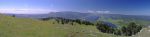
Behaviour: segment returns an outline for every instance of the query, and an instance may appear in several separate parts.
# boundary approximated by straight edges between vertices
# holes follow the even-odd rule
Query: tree
[[[12,15],[12,17],[17,17],[14,15]]]
[[[123,35],[130,36],[134,35],[139,32],[141,32],[139,31],[143,28],[142,27],[141,25],[137,25],[136,23],[133,22],[129,23],[130,24],[126,27],[122,27],[122,29],[121,29],[123,33]]]
[[[143,26],[142,25],[138,25],[134,22],[130,22],[127,26],[123,26],[123,27],[119,29],[115,28],[113,28],[102,22],[98,22],[100,23],[96,23],[97,29],[101,31],[101,32],[114,34],[117,35],[118,35],[131,36],[136,34],[137,33],[141,31],[139,30],[141,30]]]
[[[109,26],[104,23],[97,23],[97,30],[98,28],[101,32],[108,33],[114,33],[115,29]]]
[[[48,17],[46,18],[41,18],[41,20],[46,21],[47,21],[51,18]]]

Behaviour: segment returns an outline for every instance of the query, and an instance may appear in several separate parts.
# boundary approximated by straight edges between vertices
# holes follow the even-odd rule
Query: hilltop
[[[1,26],[0,31],[1,31],[0,34],[2,34],[1,37],[80,37],[78,36],[83,37],[127,37],[125,36],[120,36],[112,34],[104,33],[99,31],[96,27],[97,26],[89,25],[88,25],[85,23],[80,24],[79,22],[71,22],[63,23],[62,25],[62,22],[59,22],[57,21],[62,19],[58,18],[51,18],[50,20],[44,21],[35,19],[27,18],[20,18],[3,15],[0,15],[1,19],[0,17],[0,28]],[[108,21],[113,22],[114,20],[109,21],[111,20]],[[68,20],[70,19],[66,19],[64,20]],[[73,18],[72,21],[74,21]],[[136,35],[139,36],[139,35],[140,34]],[[75,25],[70,25],[73,24]],[[59,20],[56,20],[57,19]]]
[[[74,23],[77,25],[72,25],[74,26],[67,24],[62,24],[58,23],[54,20],[44,21],[37,20],[26,18],[17,18],[4,15],[0,15],[1,19],[0,17],[0,34],[1,34],[0,36],[3,37],[97,37],[99,36],[104,37],[108,37],[113,36],[115,37],[115,35],[103,33],[99,32],[99,30],[97,30],[95,26],[83,25],[79,25],[78,23]]]

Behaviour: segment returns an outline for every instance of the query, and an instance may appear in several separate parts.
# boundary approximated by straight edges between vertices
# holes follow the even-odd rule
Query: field
[[[56,22],[55,20],[43,21],[33,19],[25,18],[18,18],[2,15],[0,15],[0,37],[128,37],[126,36],[118,36],[111,34],[110,34],[99,32],[99,30],[97,30],[95,26],[87,25],[81,25],[77,23],[73,23],[76,25],[65,24],[61,24]],[[139,36],[144,37],[148,37],[150,33],[148,33],[144,31],[146,29],[142,29],[144,30],[138,34],[132,37]]]

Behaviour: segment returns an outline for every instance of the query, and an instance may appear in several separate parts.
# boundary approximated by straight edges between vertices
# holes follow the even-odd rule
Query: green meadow
[[[56,22],[56,20],[51,19],[53,20],[44,21],[32,19],[26,18],[17,18],[9,16],[4,15],[0,15],[0,37],[129,37],[127,36],[119,36],[111,34],[105,33],[100,32],[96,27],[97,26],[85,25],[81,25],[77,23],[72,23],[74,24],[76,25],[70,25],[69,23],[67,24],[63,24]],[[142,31],[141,32],[134,36],[129,36],[132,37],[138,37],[136,36],[146,37],[150,36],[150,35],[147,35],[150,33],[144,32],[142,32],[147,30],[146,29],[142,29],[144,30]]]

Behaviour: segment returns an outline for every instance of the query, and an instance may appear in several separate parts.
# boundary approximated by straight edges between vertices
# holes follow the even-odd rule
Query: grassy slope
[[[150,37],[150,28],[145,28],[140,31],[142,32],[140,32],[136,35],[133,37]]]
[[[120,26],[126,26],[125,20],[126,21],[137,22],[135,23],[146,26],[150,24],[150,21],[142,20],[132,20],[124,19],[126,20],[120,19],[117,20],[107,19],[107,21],[112,22],[110,23],[116,24]],[[133,36],[129,36],[132,37],[150,37],[150,27],[148,28],[149,27],[145,27],[141,30],[142,31],[137,34]],[[106,18],[105,20],[106,22]],[[130,22],[126,22],[128,23]],[[103,20],[103,19],[102,18],[102,20]],[[123,23],[122,24],[122,22],[123,22]]]
[[[71,26],[73,25],[65,24],[63,25],[56,22],[55,20],[43,21],[36,20],[23,18],[17,18],[1,15],[0,16],[0,37],[124,37],[122,36],[117,36],[109,34],[99,32],[96,28],[95,26],[80,25],[76,23],[73,23],[76,25]]]

